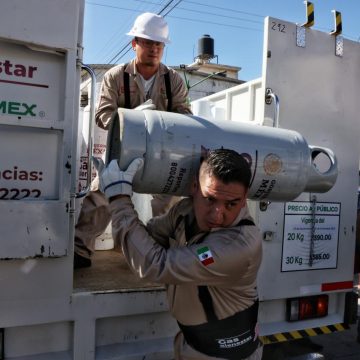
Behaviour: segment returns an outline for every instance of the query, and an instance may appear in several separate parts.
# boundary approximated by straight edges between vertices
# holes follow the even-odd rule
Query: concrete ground
[[[264,351],[263,360],[345,360],[360,360],[360,343],[357,342],[357,334],[356,325],[351,325],[351,330],[324,335],[320,335],[310,339],[310,338],[273,345],[265,347]]]

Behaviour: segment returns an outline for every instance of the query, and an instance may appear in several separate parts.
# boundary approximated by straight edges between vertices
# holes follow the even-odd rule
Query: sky
[[[115,64],[127,62],[135,55],[127,44],[132,39],[125,34],[130,30],[136,17],[144,12],[151,12],[165,14],[165,18],[169,25],[171,43],[164,48],[163,62],[169,66],[178,66],[182,64],[190,65],[198,54],[198,40],[206,33],[214,39],[214,52],[217,56],[210,62],[240,67],[239,79],[248,81],[261,77],[264,25],[264,19],[268,16],[299,24],[306,22],[306,8],[304,0],[200,0],[196,1],[178,0],[85,0],[84,36],[83,42],[84,50],[84,56],[83,63],[88,64]],[[333,10],[341,11],[342,19],[343,37],[355,41],[360,41],[360,0],[313,0],[315,19],[315,25],[311,28],[330,33],[335,27]]]

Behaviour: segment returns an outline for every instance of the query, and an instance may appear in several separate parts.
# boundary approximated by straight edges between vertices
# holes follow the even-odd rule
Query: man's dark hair
[[[233,182],[237,182],[243,184],[247,188],[249,188],[251,179],[251,171],[250,167],[248,163],[242,155],[233,150],[229,149],[217,149],[213,150],[210,150],[207,155],[203,160],[207,165],[205,171],[209,174],[214,176],[221,181],[226,184]]]

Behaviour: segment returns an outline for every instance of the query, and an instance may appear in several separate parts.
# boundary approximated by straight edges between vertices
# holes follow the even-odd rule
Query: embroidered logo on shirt
[[[208,265],[212,263],[214,263],[214,259],[210,250],[208,247],[203,247],[199,249],[198,248],[197,253],[199,258],[203,265],[207,266]]]

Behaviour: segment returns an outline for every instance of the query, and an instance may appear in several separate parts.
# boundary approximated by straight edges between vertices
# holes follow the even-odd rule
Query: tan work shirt
[[[251,219],[247,207],[243,208],[231,227],[215,229],[208,233],[200,233],[187,238],[185,232],[186,223],[190,224],[194,219],[191,198],[184,199],[171,208],[167,214],[151,219],[146,228],[138,218],[129,197],[114,199],[110,204],[112,216],[113,234],[115,240],[121,242],[123,252],[130,266],[140,277],[155,282],[166,284],[170,311],[177,321],[185,325],[198,325],[206,322],[206,316],[198,295],[198,285],[207,285],[212,298],[214,309],[218,319],[223,319],[251,306],[257,297],[256,280],[257,273],[261,263],[262,253],[260,232],[256,226],[235,226],[242,219]],[[205,247],[209,249],[213,262],[208,265],[202,263],[197,250]],[[202,243],[196,243],[202,238]]]
[[[130,108],[134,108],[145,102],[149,98],[151,98],[156,107],[156,110],[167,111],[168,102],[164,77],[165,73],[169,72],[170,85],[172,96],[172,106],[171,111],[186,114],[192,114],[188,100],[188,91],[183,80],[178,73],[174,70],[161,63],[155,77],[152,87],[148,96],[145,93],[144,87],[136,68],[134,59],[128,64],[123,64],[115,66],[105,73],[101,86],[100,95],[95,115],[96,124],[103,129],[107,129],[112,115],[117,108],[125,106],[124,77],[124,71],[129,74]]]

